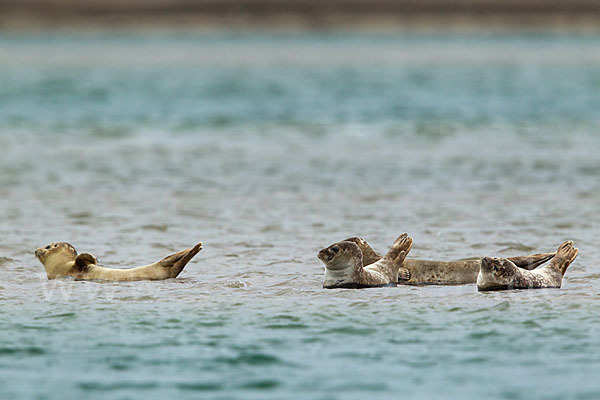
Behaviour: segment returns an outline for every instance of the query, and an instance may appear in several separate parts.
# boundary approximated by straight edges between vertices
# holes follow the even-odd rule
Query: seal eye
[[[51,246],[49,245],[44,248],[47,250],[49,250]]]
[[[339,252],[339,247],[336,245],[337,246],[333,246],[331,249],[332,252],[337,253]]]

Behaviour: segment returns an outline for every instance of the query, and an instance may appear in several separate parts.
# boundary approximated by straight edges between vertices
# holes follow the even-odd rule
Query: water
[[[4,34],[0,39],[0,398],[114,398],[308,398],[312,399],[409,398],[594,399],[600,397],[600,274],[597,268],[600,194],[600,36],[519,35],[310,34],[287,35],[118,33]],[[405,230],[415,238],[412,257],[442,259],[489,255],[507,256],[554,250],[562,240],[573,239],[581,251],[558,290],[478,293],[474,284],[457,287],[407,287],[354,290],[321,290],[323,268],[316,256],[317,250],[347,236],[362,235],[382,252]],[[48,280],[32,249],[61,239],[96,255],[104,265],[116,267],[143,265],[202,240],[205,247],[175,281],[108,283]]]

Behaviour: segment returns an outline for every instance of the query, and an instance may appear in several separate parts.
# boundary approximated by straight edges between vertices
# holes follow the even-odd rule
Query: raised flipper
[[[76,258],[74,262],[74,269],[79,272],[83,272],[88,269],[88,265],[92,264],[93,265],[97,265],[97,259],[92,254],[88,253],[80,253]]]
[[[202,243],[198,243],[193,247],[168,256],[157,262],[156,264],[168,270],[170,278],[174,278],[178,276],[186,265],[198,252],[202,250]]]
[[[578,249],[573,247],[573,241],[564,241],[558,248],[555,258],[552,261],[551,265],[557,268],[564,275],[567,269],[573,261],[574,261],[578,254]]]
[[[514,263],[517,267],[528,270],[532,270],[552,259],[557,253],[543,253],[539,254],[536,254],[525,256],[506,258]]]
[[[408,253],[412,247],[413,240],[410,236],[409,238],[407,232],[398,237],[390,249],[384,257],[386,259],[390,261],[394,261],[403,262],[405,257]],[[400,254],[404,251],[404,255]]]
[[[382,261],[390,266],[392,275],[390,280],[393,282],[396,282],[398,278],[398,273],[403,264],[404,260],[411,249],[413,241],[411,237],[409,237],[407,233],[405,233],[398,237],[388,252],[384,257]]]

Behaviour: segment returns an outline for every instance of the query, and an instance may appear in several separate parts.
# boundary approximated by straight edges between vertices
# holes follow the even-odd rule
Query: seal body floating
[[[559,247],[553,259],[549,264],[532,271],[525,270],[517,267],[513,262],[508,259],[502,258],[494,258],[486,257],[482,259],[480,271],[477,278],[477,286],[479,291],[485,291],[519,289],[556,288],[561,287],[563,277],[567,269],[577,256],[579,250],[573,247],[573,241],[565,241]]]
[[[467,258],[453,261],[442,261],[411,259],[406,259],[403,264],[402,268],[399,270],[398,283],[412,285],[456,285],[476,283],[481,264],[482,258]],[[542,253],[525,256],[513,257],[508,259],[518,267],[527,270],[532,270],[550,260],[554,257],[555,253]],[[364,265],[367,266],[378,261],[382,256],[375,251],[364,238],[352,237],[344,240],[356,243],[362,251]]]
[[[83,253],[79,254],[71,244],[64,242],[56,242],[35,250],[35,255],[44,266],[49,280],[70,276],[78,279],[93,280],[122,281],[153,280],[161,280],[177,277],[186,265],[202,248],[202,243],[198,243],[193,247],[168,256],[155,263],[135,268],[123,269],[113,269],[99,266],[96,257],[89,253]]]
[[[339,242],[319,251],[318,257],[325,265],[325,271],[324,288],[360,288],[390,286],[395,286],[397,282],[398,272],[412,246],[412,239],[406,233],[398,237],[386,255],[375,262],[365,267],[363,263],[363,256],[360,248],[357,244],[350,241]]]

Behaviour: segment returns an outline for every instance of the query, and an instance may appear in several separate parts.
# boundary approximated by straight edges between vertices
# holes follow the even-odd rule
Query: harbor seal
[[[339,242],[319,251],[318,257],[325,265],[325,277],[323,287],[328,289],[335,288],[353,288],[351,289],[387,286],[396,286],[397,282],[398,272],[412,246],[412,239],[405,233],[398,237],[386,255],[368,266],[363,266],[363,256],[359,246],[351,241],[345,241]]]
[[[198,243],[193,247],[168,256],[155,263],[135,268],[123,269],[112,269],[99,266],[96,257],[89,253],[78,254],[76,250],[71,244],[64,242],[56,242],[35,250],[35,255],[44,266],[49,280],[70,276],[78,279],[91,280],[124,281],[151,280],[162,280],[177,277],[186,265],[202,248],[202,243]]]
[[[482,258],[468,258],[452,261],[442,261],[411,259],[406,259],[402,267],[399,271],[398,283],[412,285],[456,285],[476,283],[481,263]],[[517,267],[527,270],[532,270],[550,260],[554,257],[555,253],[543,253],[509,258]],[[363,253],[363,261],[365,266],[376,262],[382,257],[369,244],[365,239],[357,237],[352,237],[344,240],[357,244]]]
[[[563,277],[567,269],[577,256],[579,250],[573,247],[573,241],[565,241],[559,247],[553,259],[549,264],[534,270],[530,271],[519,268],[511,261],[505,258],[496,258],[486,257],[482,259],[480,271],[477,278],[477,286],[479,291],[486,291],[520,289],[555,288],[561,287]]]

